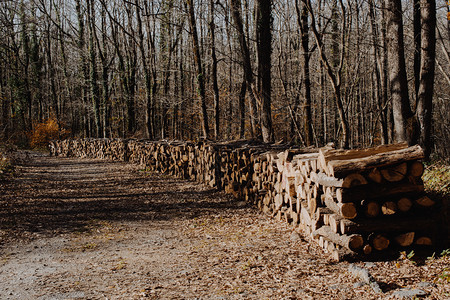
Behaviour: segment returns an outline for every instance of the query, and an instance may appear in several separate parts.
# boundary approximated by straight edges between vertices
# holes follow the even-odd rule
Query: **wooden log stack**
[[[336,260],[349,256],[369,257],[408,247],[422,247],[434,245],[438,237],[436,219],[440,204],[425,195],[421,176],[424,170],[422,162],[423,152],[419,146],[409,147],[405,144],[385,145],[363,150],[338,150],[330,146],[318,149],[306,148],[293,148],[288,145],[269,145],[247,140],[219,143],[204,141],[195,143],[182,141],[153,141],[129,139],[81,139],[77,140],[52,141],[49,146],[51,155],[124,161],[137,164],[148,170],[198,181],[231,194],[256,206],[265,213],[285,221],[302,230],[306,236],[315,241]]]
[[[436,238],[436,223],[433,216],[437,211],[435,201],[425,195],[423,183],[421,179],[424,169],[421,159],[424,158],[422,149],[418,146],[409,147],[405,144],[395,144],[360,150],[350,150],[320,149],[318,157],[318,171],[311,173],[310,179],[321,191],[319,204],[320,210],[315,213],[315,219],[320,221],[321,228],[314,228],[317,224],[308,224],[314,238],[323,241],[324,247],[332,253],[337,259],[342,255],[347,255],[352,252],[365,255],[374,254],[381,254],[385,251],[393,250],[414,245],[432,245]]]

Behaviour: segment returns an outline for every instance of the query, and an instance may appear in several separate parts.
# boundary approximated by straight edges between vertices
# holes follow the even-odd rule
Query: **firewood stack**
[[[62,141],[51,141],[49,144],[50,155],[55,156],[75,157],[84,158],[103,159],[123,161],[127,160],[126,154],[127,150],[127,141],[122,139],[81,139],[71,140],[67,139]]]
[[[435,202],[424,195],[424,187],[421,178],[424,168],[422,163],[423,155],[422,149],[418,146],[409,147],[405,144],[396,144],[361,150],[350,150],[320,149],[317,161],[318,165],[317,172],[311,172],[310,179],[320,191],[320,200],[316,211],[310,210],[304,211],[309,213],[302,228],[316,240],[338,260],[340,256],[356,253],[367,255],[414,245],[432,245],[435,238],[436,227],[435,220],[429,216],[434,214]]]
[[[292,148],[287,145],[267,145],[252,141],[238,141],[222,143],[203,141],[196,143],[180,141],[161,141],[110,139],[82,139],[78,140],[52,141],[49,146],[51,155],[82,157],[126,161],[140,165],[148,170],[173,175],[181,178],[195,180],[231,194],[256,206],[265,213],[298,227],[312,239],[338,260],[348,255],[357,256],[375,255],[410,246],[429,246],[434,244],[436,237],[436,218],[434,218],[438,205],[424,194],[424,187],[421,178],[424,168],[422,163],[423,151],[419,146],[409,147],[405,144],[386,145],[362,150],[337,150],[330,146],[319,149],[304,149]]]

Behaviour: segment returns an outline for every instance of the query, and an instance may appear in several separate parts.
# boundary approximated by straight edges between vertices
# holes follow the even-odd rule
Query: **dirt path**
[[[21,167],[21,174],[17,179],[0,185],[0,299],[139,299],[143,298],[168,299],[385,299],[401,287],[415,288],[424,280],[431,285],[419,286],[432,299],[442,299],[450,290],[447,285],[434,280],[443,272],[442,262],[434,262],[418,267],[406,261],[394,262],[357,263],[369,270],[381,284],[385,294],[375,294],[369,286],[360,284],[347,271],[348,263],[335,264],[329,261],[317,247],[308,243],[289,226],[271,219],[245,204],[199,184],[156,174],[148,174],[129,164],[91,160],[53,158],[35,154],[27,165]]]

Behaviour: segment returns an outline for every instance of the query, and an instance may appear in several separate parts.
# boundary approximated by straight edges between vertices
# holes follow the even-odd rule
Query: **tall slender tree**
[[[416,114],[420,130],[419,142],[424,149],[426,157],[429,157],[433,148],[431,136],[432,134],[432,115],[435,71],[436,51],[436,5],[435,0],[420,0],[420,7],[421,33],[421,59],[419,79],[419,84],[416,109]]]
[[[401,0],[385,0],[387,31],[387,48],[389,64],[389,77],[393,111],[395,140],[398,142],[405,141],[411,141],[413,126],[413,113],[410,106],[406,68],[404,49],[404,37],[402,11],[402,5]]]
[[[251,129],[252,137],[259,137],[261,130],[259,127],[259,119],[257,115],[256,99],[259,99],[256,87],[253,73],[249,48],[244,30],[242,15],[241,0],[230,0],[230,6],[235,26],[237,31],[241,54],[243,66],[244,76],[246,83],[247,88],[250,92],[250,99],[249,104]]]
[[[220,111],[219,94],[219,90],[217,74],[218,61],[217,60],[215,41],[215,0],[210,0],[209,7],[209,29],[211,48],[210,47],[211,57],[211,74],[212,78],[211,78],[214,97],[214,135],[216,139],[219,139]]]
[[[201,113],[202,133],[204,138],[209,138],[209,128],[207,111],[206,102],[205,74],[204,74],[200,52],[198,35],[193,0],[186,0],[189,17],[190,33],[192,40],[192,47],[197,74],[198,93],[200,98]]]
[[[275,139],[272,123],[271,96],[272,77],[271,75],[272,35],[272,0],[256,0],[257,29],[256,27],[258,58],[258,76],[261,78],[260,97],[262,103],[261,112],[261,125],[263,141],[267,143],[273,143]]]

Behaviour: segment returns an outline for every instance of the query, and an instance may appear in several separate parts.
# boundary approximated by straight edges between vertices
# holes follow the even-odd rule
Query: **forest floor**
[[[305,240],[293,227],[272,219],[246,204],[198,183],[145,172],[135,165],[107,161],[56,158],[29,152],[27,162],[17,168],[17,177],[0,183],[0,299],[287,299],[384,299],[395,298],[399,291],[422,291],[426,299],[450,299],[450,253],[436,256],[420,262],[405,257],[390,261],[356,262],[352,264],[367,269],[381,286],[383,293],[376,293],[348,271],[349,262],[334,263],[316,245]]]

